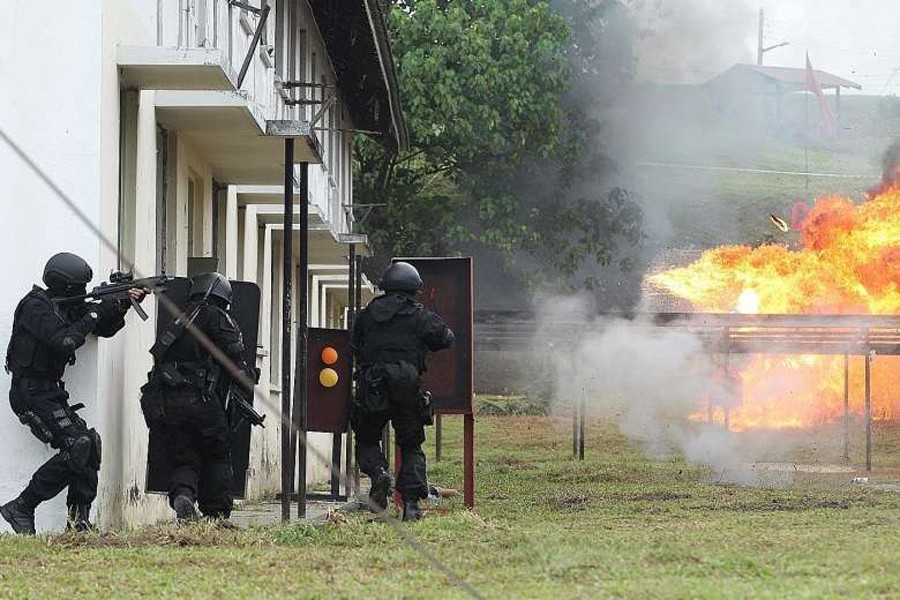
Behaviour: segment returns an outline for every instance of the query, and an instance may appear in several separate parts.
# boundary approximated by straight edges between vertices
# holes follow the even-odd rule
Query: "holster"
[[[430,391],[426,391],[421,394],[420,405],[421,417],[424,425],[429,426],[434,424],[434,411],[432,399],[432,394]]]
[[[376,413],[388,411],[390,408],[390,401],[388,393],[387,382],[383,370],[376,366],[365,370],[361,380],[360,393],[357,399],[357,408],[360,412],[367,413]]]
[[[163,387],[156,378],[151,377],[146,385],[141,387],[141,391],[140,406],[148,429],[153,429],[159,425],[165,417],[165,401],[163,393]]]
[[[32,433],[43,443],[51,443],[54,437],[51,431],[40,417],[32,411],[28,410],[17,414],[21,423],[29,427]]]

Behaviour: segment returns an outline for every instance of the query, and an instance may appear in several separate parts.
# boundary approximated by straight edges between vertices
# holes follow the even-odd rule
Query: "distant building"
[[[798,116],[789,99],[789,95],[807,90],[807,72],[805,68],[797,68],[743,64],[736,64],[705,84],[711,95],[716,107],[725,114],[766,127],[777,133],[793,134],[798,128],[806,128],[805,115]],[[816,78],[827,96],[833,90],[832,111],[840,124],[840,96],[842,88],[860,90],[862,85],[823,71],[814,70]],[[809,121],[813,125],[818,122],[819,110],[815,103],[810,102]]]

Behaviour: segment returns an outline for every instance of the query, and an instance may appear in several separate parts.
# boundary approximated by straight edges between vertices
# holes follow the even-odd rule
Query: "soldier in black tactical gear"
[[[371,479],[370,500],[382,510],[386,509],[392,482],[387,462],[379,444],[383,428],[391,420],[403,460],[396,484],[404,499],[403,519],[409,521],[421,518],[418,501],[428,497],[425,457],[420,445],[425,441],[424,425],[430,424],[430,404],[421,387],[421,376],[425,369],[426,353],[448,348],[454,341],[453,333],[438,315],[415,302],[414,297],[424,286],[418,272],[410,263],[396,262],[385,271],[379,286],[385,293],[373,299],[357,318],[352,331],[351,343],[357,362],[357,393],[351,414],[351,423],[357,438],[356,456],[360,469]]]
[[[245,362],[245,351],[241,331],[227,309],[232,300],[232,287],[226,278],[217,273],[208,273],[194,277],[189,294],[189,304],[182,318],[163,334],[151,350],[155,364],[148,383],[143,389],[142,406],[147,423],[154,435],[160,435],[171,470],[168,500],[179,522],[197,521],[199,517],[194,505],[196,501],[202,514],[208,518],[223,521],[229,518],[233,505],[231,493],[233,476],[229,442],[230,433],[225,411],[218,397],[222,378],[228,377],[191,330],[195,330],[204,336],[251,378],[255,376]]]
[[[75,363],[75,351],[84,344],[88,335],[111,337],[124,327],[124,317],[130,305],[129,300],[105,299],[99,303],[76,302],[58,303],[63,299],[85,294],[87,284],[93,276],[90,266],[79,256],[69,253],[59,253],[50,258],[44,269],[43,280],[48,289],[36,286],[21,300],[15,310],[12,331],[6,358],[6,369],[12,376],[10,403],[12,410],[37,438],[59,451],[35,472],[26,488],[17,498],[0,507],[0,514],[18,534],[35,534],[34,510],[41,502],[52,499],[67,486],[68,527],[79,532],[93,528],[89,520],[91,505],[96,496],[101,455],[101,436],[76,413],[84,404],[69,405],[62,378],[66,367]],[[143,300],[146,290],[133,288],[128,294],[137,301]]]

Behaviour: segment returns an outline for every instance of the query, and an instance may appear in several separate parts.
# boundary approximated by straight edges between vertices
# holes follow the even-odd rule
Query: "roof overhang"
[[[211,167],[215,177],[221,181],[268,185],[283,183],[284,177],[285,139],[295,139],[294,163],[322,163],[321,148],[308,123],[300,121],[267,121],[258,108],[249,101],[244,92],[226,91],[160,90],[155,93],[157,120],[165,127],[176,132],[204,157]]]
[[[209,90],[232,91],[236,89],[237,77],[230,64],[225,53],[220,49],[194,48],[174,48],[168,47],[119,45],[117,49],[117,62],[123,84],[127,87],[161,90]]]
[[[356,128],[375,133],[375,139],[384,146],[406,148],[409,144],[408,133],[400,102],[399,84],[382,7],[377,0],[347,0],[340,2],[328,0],[310,0],[317,27],[321,33],[337,77],[338,84],[349,109]]]

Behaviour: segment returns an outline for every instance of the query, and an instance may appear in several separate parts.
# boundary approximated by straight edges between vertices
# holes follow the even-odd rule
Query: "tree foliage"
[[[641,213],[626,192],[584,194],[575,184],[579,169],[590,168],[597,174],[608,168],[584,149],[598,131],[597,123],[588,118],[582,103],[572,102],[572,81],[586,75],[585,48],[576,46],[570,18],[541,0],[403,0],[394,3],[388,16],[401,84],[401,94],[413,146],[400,154],[388,153],[369,140],[358,140],[356,202],[385,204],[365,221],[365,230],[384,255],[450,255],[460,241],[479,240],[509,256],[524,251],[565,279],[571,279],[586,261],[609,263],[616,237],[639,243]],[[602,2],[586,2],[600,15]]]

